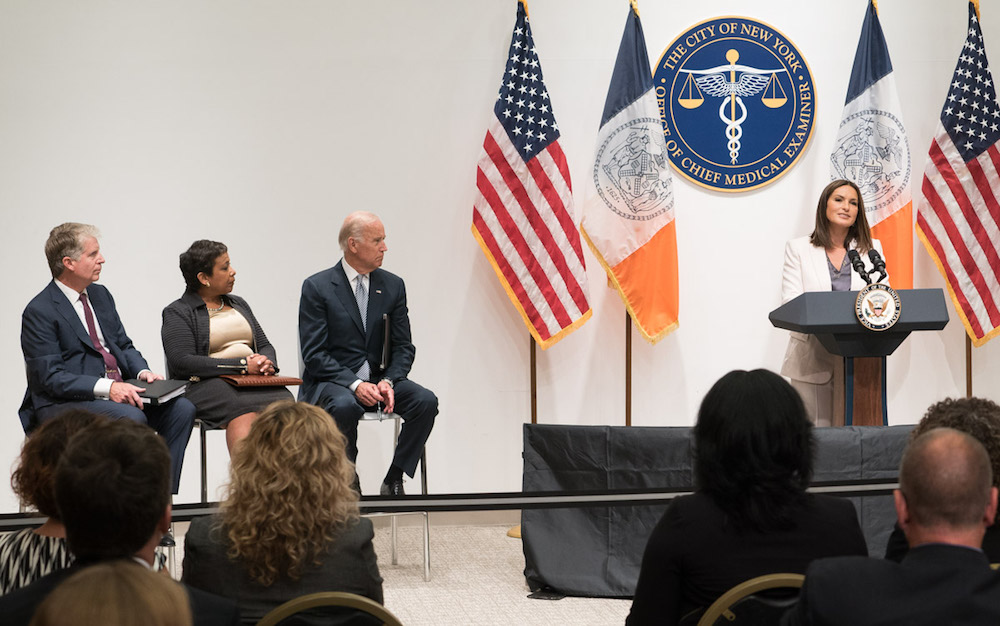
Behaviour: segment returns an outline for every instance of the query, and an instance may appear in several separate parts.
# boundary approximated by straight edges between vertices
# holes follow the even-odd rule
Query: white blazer
[[[788,241],[786,245],[782,279],[782,304],[808,291],[831,291],[832,286],[825,249],[811,245],[809,235]],[[814,336],[792,331],[780,373],[794,380],[814,384],[825,384],[831,380],[834,369],[839,363],[839,357],[829,354]],[[851,269],[851,291],[861,290],[867,283]],[[872,264],[866,254],[861,255],[867,271],[872,271]],[[879,240],[873,240],[873,246],[882,255],[882,248]]]

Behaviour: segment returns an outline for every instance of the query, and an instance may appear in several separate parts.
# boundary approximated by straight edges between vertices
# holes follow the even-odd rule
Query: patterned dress
[[[16,589],[26,586],[49,573],[69,566],[73,560],[65,539],[39,535],[28,528],[15,532],[0,534],[0,595],[6,594]]]

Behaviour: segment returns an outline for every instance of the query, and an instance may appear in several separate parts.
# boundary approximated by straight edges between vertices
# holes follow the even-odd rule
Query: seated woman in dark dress
[[[236,601],[245,625],[255,625],[268,611],[295,597],[321,591],[342,591],[361,595],[383,603],[382,583],[372,542],[374,529],[369,519],[359,517],[358,497],[351,487],[355,469],[345,453],[346,440],[326,411],[305,403],[283,402],[269,406],[256,419],[247,438],[233,451],[228,495],[216,516],[194,518],[186,535],[182,579],[186,584]]]
[[[245,437],[256,414],[272,402],[292,399],[291,393],[282,386],[236,387],[218,377],[223,374],[275,375],[278,370],[275,351],[244,299],[231,294],[236,274],[224,243],[199,239],[180,255],[180,268],[186,284],[186,292],[163,310],[161,334],[169,375],[176,379],[188,379],[192,382],[184,396],[197,406],[197,417],[213,428],[225,428],[227,443],[231,454],[236,443]]]
[[[41,527],[0,534],[0,596],[25,586],[52,572],[69,566],[74,561],[66,542],[65,527],[59,518],[54,495],[54,478],[56,466],[71,436],[104,418],[82,409],[69,409],[57,417],[39,426],[25,441],[11,480],[12,487],[22,503],[34,508],[48,518]]]
[[[815,444],[810,421],[799,395],[783,378],[768,370],[730,371],[714,385],[703,400],[694,429],[694,469],[697,492],[674,499],[651,534],[644,553],[635,595],[627,624],[677,624],[690,613],[697,615],[732,587],[751,578],[772,573],[803,573],[813,559],[843,555],[867,555],[867,548],[853,505],[846,499],[806,493],[811,477]]]
[[[954,399],[949,398],[930,406],[920,421],[911,433],[911,441],[926,432],[935,428],[945,427],[955,429],[974,437],[984,446],[991,460],[994,486],[1000,487],[1000,406],[988,399],[973,397]],[[909,550],[908,542],[901,528],[896,524],[887,544],[885,558],[899,563]],[[983,539],[982,549],[991,563],[1000,563],[1000,525],[996,523],[988,527]]]

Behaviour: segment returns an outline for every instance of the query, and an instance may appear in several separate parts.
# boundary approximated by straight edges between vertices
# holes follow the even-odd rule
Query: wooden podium
[[[871,426],[887,424],[885,357],[893,353],[912,331],[941,330],[947,325],[949,318],[943,291],[939,289],[896,290],[900,300],[900,316],[895,325],[883,331],[871,331],[860,323],[854,313],[858,292],[807,292],[777,308],[768,315],[774,327],[815,336],[828,352],[844,357],[845,369],[845,425]]]

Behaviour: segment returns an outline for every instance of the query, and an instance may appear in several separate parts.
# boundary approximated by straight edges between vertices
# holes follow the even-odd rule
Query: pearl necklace
[[[225,299],[220,297],[220,304],[218,308],[213,308],[209,307],[206,302],[206,307],[209,313],[220,312],[225,306]]]

